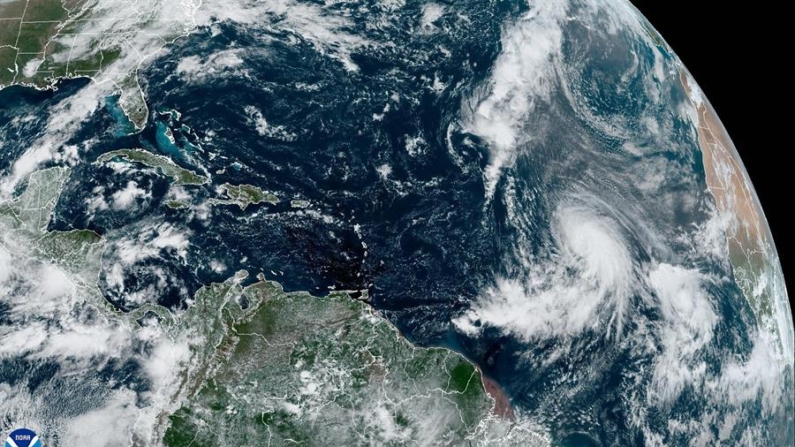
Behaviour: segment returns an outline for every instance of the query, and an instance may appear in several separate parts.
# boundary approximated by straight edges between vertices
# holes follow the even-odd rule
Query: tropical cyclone
[[[693,83],[679,79],[680,62],[656,33],[624,0],[447,3],[273,0],[174,2],[0,0],[6,27],[2,29],[3,85],[33,85],[0,91],[0,418],[7,426],[27,423],[53,445],[185,445],[258,444],[385,445],[783,445],[792,443],[792,329],[773,243],[749,181],[724,131]],[[133,107],[142,90],[153,113]],[[92,50],[99,58],[79,65]]]

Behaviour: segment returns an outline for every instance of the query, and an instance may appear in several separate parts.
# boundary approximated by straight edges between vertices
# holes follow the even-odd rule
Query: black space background
[[[785,23],[787,14],[760,3],[669,0],[631,0],[666,40],[692,74],[714,107],[738,150],[755,187],[770,225],[779,254],[791,299],[795,288],[795,255],[789,215],[792,211],[795,192],[791,182],[795,177],[789,158],[795,149],[795,123],[791,121],[790,84],[793,80],[792,71],[785,68],[791,59],[793,38],[786,35],[795,25]]]

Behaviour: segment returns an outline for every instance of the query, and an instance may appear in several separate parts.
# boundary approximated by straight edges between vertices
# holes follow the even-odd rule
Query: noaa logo
[[[4,447],[43,447],[38,437],[35,432],[26,428],[21,428],[15,430],[10,433],[5,443]]]

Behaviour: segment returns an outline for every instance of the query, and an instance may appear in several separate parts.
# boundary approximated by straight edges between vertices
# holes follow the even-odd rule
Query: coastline
[[[717,210],[727,222],[725,228],[727,249],[735,280],[752,309],[759,326],[775,334],[778,343],[775,350],[780,358],[792,366],[794,355],[792,333],[793,321],[786,288],[775,245],[768,223],[755,190],[736,149],[715,111],[684,67],[680,67],[679,79],[688,99],[697,116],[692,119],[698,135],[707,187],[714,200]]]

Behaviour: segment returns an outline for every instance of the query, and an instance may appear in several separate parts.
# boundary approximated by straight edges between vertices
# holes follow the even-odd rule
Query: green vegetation
[[[0,19],[17,18],[21,18],[26,8],[27,0],[13,0],[0,3]]]
[[[53,210],[62,187],[71,172],[68,168],[52,168],[34,172],[28,179],[26,189],[12,202],[0,204],[0,216],[13,216],[13,218],[3,222],[9,224],[7,228],[16,230],[20,234],[30,237],[37,237],[44,236]]]
[[[61,0],[27,0],[27,7],[25,8],[23,21],[28,22],[59,22],[63,21],[69,17],[69,11],[63,7],[63,4]]]
[[[179,209],[186,208],[187,204],[183,202],[176,200],[170,200],[165,203],[168,208],[175,209]]]
[[[195,24],[189,16],[169,17],[162,21],[159,3],[135,5],[136,14],[129,15],[124,4],[96,2],[85,0],[0,0],[0,88],[15,84],[22,84],[45,88],[51,87],[57,79],[76,77],[103,77],[112,81],[120,97],[119,105],[136,128],[142,128],[148,116],[148,111],[135,71],[139,63],[151,54],[156,46],[162,47],[183,34]],[[111,69],[107,69],[121,59],[126,60]]]
[[[33,246],[35,253],[42,259],[48,259],[74,273],[79,273],[85,266],[87,259],[99,259],[103,245],[101,237],[95,232],[88,230],[75,230],[64,232],[49,232],[37,240]]]
[[[450,390],[461,393],[465,393],[469,388],[471,380],[476,374],[476,369],[470,362],[462,361],[452,369],[450,373]]]
[[[58,22],[38,22],[34,23],[22,22],[18,39],[16,44],[19,54],[26,53],[40,54],[44,53],[45,47],[51,36],[57,31]]]
[[[142,149],[120,149],[103,154],[97,158],[96,163],[104,163],[113,160],[124,160],[130,162],[139,163],[151,167],[156,168],[161,174],[172,178],[173,184],[178,185],[202,185],[208,182],[208,178],[192,171],[178,166],[175,162],[164,156],[152,153]]]
[[[94,76],[121,56],[121,43],[101,38],[89,41],[88,51],[80,51],[73,53],[71,47],[77,34],[81,34],[81,28],[92,19],[90,10],[83,10],[86,0],[15,0],[5,3],[0,3],[0,47],[6,46],[0,50],[0,86],[15,82],[32,84],[41,87],[48,86],[56,77]],[[24,72],[28,61],[38,65],[36,69],[32,65],[29,73]]]
[[[71,60],[68,67],[68,73],[71,75],[89,75],[98,73],[105,67],[110,65],[118,59],[121,55],[121,50],[118,48],[111,47],[104,49],[100,49],[95,52],[90,54],[83,59]]]
[[[50,45],[69,19],[70,10],[66,9],[60,0],[15,0],[0,4],[0,46],[8,45],[0,53],[0,86],[14,81],[44,85],[50,82],[48,76],[36,73],[31,76],[25,76],[24,70],[27,63],[33,60],[43,60],[57,48]],[[82,5],[85,1],[73,2],[75,8]]]
[[[754,242],[743,244],[736,238],[729,240],[729,258],[733,268],[732,271],[735,281],[753,310],[755,316],[761,324],[767,324],[770,331],[776,331],[774,318],[775,312],[776,288],[777,284],[769,278],[778,274],[774,269],[777,262],[769,257],[769,248],[762,251],[758,250]]]
[[[215,447],[208,439],[198,437],[199,428],[194,424],[195,416],[186,409],[182,409],[169,417],[170,422],[170,426],[164,437],[164,443],[169,446]]]
[[[145,320],[157,320],[170,339],[186,344],[190,358],[177,370],[178,380],[163,398],[182,405],[174,414],[161,413],[152,432],[165,434],[163,440],[168,446],[262,445],[281,446],[299,444],[310,446],[343,445],[463,445],[473,440],[491,439],[499,445],[534,446],[534,435],[490,413],[493,402],[485,393],[478,370],[458,354],[441,348],[423,349],[412,346],[389,322],[375,314],[364,302],[354,299],[345,291],[318,298],[302,292],[286,293],[280,285],[258,276],[258,282],[245,286],[249,273],[240,271],[226,281],[199,288],[186,311],[174,314],[156,304],[145,304],[125,314],[117,312],[103,298],[96,285],[104,239],[89,230],[54,232],[46,230],[54,207],[71,170],[65,168],[50,168],[31,173],[25,189],[12,201],[0,204],[0,226],[26,247],[33,247],[25,255],[59,266],[82,291],[82,296],[100,311],[137,328]],[[136,160],[141,151],[102,156],[106,160],[128,155]]]
[[[16,49],[7,47],[0,47],[0,86],[9,84],[13,81],[15,74],[14,67],[14,63],[17,53]],[[0,21],[0,26],[4,26],[3,21]]]
[[[261,281],[244,288],[227,290],[222,313],[229,312],[228,338],[219,343],[212,374],[185,405],[171,417],[164,441],[168,446],[207,445],[299,445],[312,446],[341,445],[385,445],[396,446],[424,444],[464,445],[468,437],[480,438],[489,430],[493,436],[505,435],[511,424],[497,419],[490,412],[493,401],[485,394],[478,369],[458,355],[441,348],[425,349],[416,348],[398,334],[391,324],[374,314],[366,304],[352,299],[345,293],[336,293],[320,298],[304,293],[285,293],[277,283]],[[247,297],[251,305],[244,311],[233,298],[238,295]],[[506,437],[507,445],[531,445],[526,437],[523,443],[514,444]]]
[[[254,205],[262,203],[266,203],[275,204],[279,201],[278,197],[255,186],[246,184],[240,185],[233,185],[225,182],[221,187],[224,192],[230,199],[212,199],[210,203],[221,205],[238,205],[242,211],[250,205]]]
[[[21,19],[4,19],[0,18],[0,46],[15,46],[19,30]],[[15,56],[16,51],[12,52]]]
[[[101,254],[105,243],[98,234],[90,230],[48,231],[47,227],[61,191],[71,172],[69,168],[49,168],[32,173],[28,179],[27,186],[21,194],[12,201],[0,204],[0,228],[15,237],[15,243],[7,247],[26,247],[24,254],[26,258],[38,260],[56,266],[68,275],[75,286],[81,288],[84,296],[98,307],[109,309],[96,284]]]

